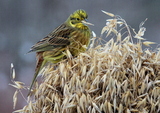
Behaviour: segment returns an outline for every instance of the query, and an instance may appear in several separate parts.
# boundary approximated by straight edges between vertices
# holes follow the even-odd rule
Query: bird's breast
[[[70,35],[70,42],[71,42],[69,46],[69,50],[73,56],[76,56],[81,52],[87,51],[86,50],[89,44],[90,40],[90,30],[79,30],[72,32]]]

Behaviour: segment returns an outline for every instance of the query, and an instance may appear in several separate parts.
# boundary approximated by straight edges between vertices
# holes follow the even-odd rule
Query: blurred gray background
[[[36,60],[35,57],[35,53],[26,54],[29,50],[31,46],[41,39],[49,33],[56,27],[63,23],[68,17],[73,12],[78,9],[83,9],[87,11],[89,16],[88,20],[95,25],[90,27],[99,37],[102,28],[105,24],[107,19],[111,18],[100,11],[102,10],[113,13],[119,15],[126,20],[128,24],[132,26],[137,31],[141,22],[148,18],[144,26],[148,29],[147,30],[144,36],[147,40],[156,42],[160,44],[160,29],[160,0],[96,0],[98,1],[92,0],[59,0],[1,0],[0,3],[0,60],[1,58],[0,67],[0,112],[5,113],[9,113],[13,111],[13,104],[12,99],[15,89],[7,84],[11,83],[10,74],[10,64],[13,63],[15,67],[16,71],[16,80],[24,82],[28,87],[31,82],[34,72],[35,64]],[[20,94],[18,96],[18,101],[16,109],[22,108],[26,103]],[[23,91],[24,95],[27,96],[27,91]],[[154,45],[153,48],[157,48],[157,45]]]

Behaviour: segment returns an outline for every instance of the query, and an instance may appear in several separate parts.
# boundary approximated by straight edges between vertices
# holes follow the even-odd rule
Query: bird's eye
[[[79,21],[81,19],[77,18],[75,18]]]

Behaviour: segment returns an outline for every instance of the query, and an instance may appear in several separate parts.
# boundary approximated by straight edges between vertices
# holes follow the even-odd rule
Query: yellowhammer
[[[80,52],[84,52],[88,46],[89,45],[91,33],[89,27],[86,25],[94,25],[85,21],[86,20],[88,16],[86,12],[85,11],[80,9],[80,10],[75,11],[73,14],[71,14],[65,22],[50,33],[44,38],[36,43],[31,49],[29,52],[36,52],[36,56],[37,60],[35,72],[30,88],[29,93],[30,93],[32,87],[40,70],[44,67],[44,65],[48,62],[56,63],[64,59],[66,50],[68,49],[73,56],[77,56]],[[86,46],[86,47],[83,46],[87,45]]]

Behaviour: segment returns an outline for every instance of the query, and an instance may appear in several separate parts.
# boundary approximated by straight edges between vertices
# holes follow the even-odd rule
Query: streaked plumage
[[[86,51],[86,48],[84,46],[85,44],[87,48],[88,47],[90,40],[91,33],[89,27],[85,24],[88,24],[93,25],[85,21],[87,18],[88,17],[86,12],[85,11],[80,9],[80,10],[75,11],[73,14],[71,14],[65,22],[50,33],[44,38],[38,42],[34,45],[33,46],[29,52],[36,52],[37,63],[36,66],[34,77],[31,84],[30,89],[30,91],[32,87],[39,72],[44,66],[47,62],[57,63],[63,59],[65,58],[65,54],[64,54],[67,48],[70,51],[73,56],[77,56],[80,52],[82,52]]]

